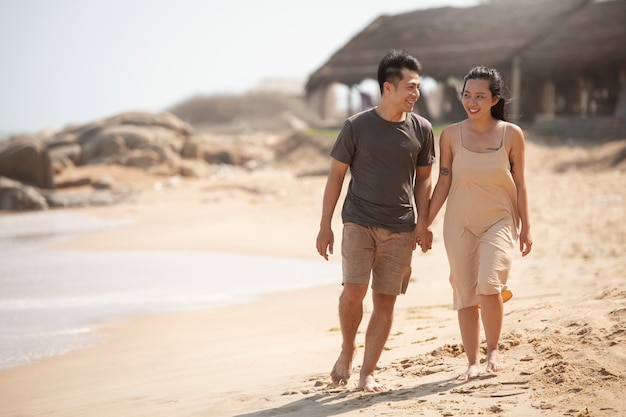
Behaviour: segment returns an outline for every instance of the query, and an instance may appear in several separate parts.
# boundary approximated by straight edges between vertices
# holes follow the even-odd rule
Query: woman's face
[[[465,110],[469,118],[473,119],[491,116],[491,107],[499,101],[499,98],[493,98],[492,94],[489,87],[489,81],[484,79],[468,79],[465,84],[461,99]]]

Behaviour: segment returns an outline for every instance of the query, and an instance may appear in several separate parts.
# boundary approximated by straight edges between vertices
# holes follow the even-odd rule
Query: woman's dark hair
[[[493,117],[501,120],[506,121],[505,109],[506,99],[503,92],[504,88],[504,83],[500,74],[498,71],[492,68],[488,68],[483,66],[477,66],[471,70],[465,75],[462,92],[464,92],[467,80],[472,79],[480,79],[488,81],[492,97],[501,99],[491,108],[491,113]]]
[[[381,94],[383,93],[383,84],[388,81],[395,85],[403,77],[401,72],[403,68],[420,73],[422,69],[419,61],[414,57],[402,50],[394,50],[389,51],[381,60],[378,67],[377,77]]]

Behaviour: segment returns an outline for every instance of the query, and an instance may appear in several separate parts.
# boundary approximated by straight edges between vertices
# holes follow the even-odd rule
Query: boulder
[[[61,172],[66,168],[80,164],[82,149],[78,143],[68,143],[53,147],[48,147],[52,170],[55,175]]]
[[[101,190],[90,194],[74,193],[67,193],[63,194],[52,192],[46,193],[45,197],[50,207],[57,208],[82,207],[91,206],[108,206],[113,205],[122,200],[122,196],[117,196],[110,192],[105,190]]]
[[[91,186],[92,185],[94,189],[98,190],[109,189],[107,190],[113,189],[115,185],[115,181],[114,178],[108,175],[102,175],[97,178],[91,182]]]
[[[55,188],[58,189],[72,188],[86,186],[91,186],[92,184],[91,178],[87,176],[81,177],[63,181],[59,181],[55,183]]]
[[[41,188],[51,189],[54,187],[53,176],[50,157],[46,145],[42,140],[29,136],[17,136],[0,142],[0,175]]]
[[[92,164],[115,161],[117,157],[126,153],[130,150],[163,149],[163,152],[172,151],[179,154],[186,138],[177,132],[159,126],[111,125],[92,130],[88,134],[78,137],[76,141],[82,145],[81,165]]]
[[[145,149],[147,150],[133,150],[126,153],[118,156],[117,163],[121,165],[146,169],[152,166],[157,165],[161,163],[161,155],[157,151],[153,150]]]
[[[17,181],[4,177],[0,177],[0,210],[12,211],[33,210],[44,210],[50,208],[45,198],[36,187],[25,185]]]
[[[185,136],[192,134],[194,131],[193,127],[180,119],[172,113],[168,112],[159,113],[137,112],[126,112],[102,120],[102,125],[125,125],[148,126],[153,127],[158,126]]]
[[[161,147],[168,148],[180,155],[184,142],[195,132],[191,126],[170,113],[125,112],[114,116],[97,120],[87,124],[69,127],[51,136],[46,136],[45,143],[54,154],[55,168],[57,172],[67,165],[67,159],[71,160],[76,165],[96,164],[107,162],[116,162],[119,156],[124,154],[131,150]],[[81,151],[76,153],[76,146]]]
[[[189,159],[200,159],[203,157],[203,153],[202,149],[201,144],[196,141],[192,140],[188,140],[184,142],[180,153],[182,158]]]
[[[209,165],[205,162],[200,160],[193,160],[183,159],[180,163],[179,168],[179,172],[182,177],[189,177],[200,178],[205,177],[209,175],[210,169]]]

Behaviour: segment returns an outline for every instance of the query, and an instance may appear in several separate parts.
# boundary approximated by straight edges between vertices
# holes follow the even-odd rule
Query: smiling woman
[[[440,174],[431,201],[429,219],[431,224],[447,198],[444,226],[444,239],[450,270],[450,282],[453,288],[453,305],[457,312],[464,347],[469,363],[467,370],[459,376],[460,381],[475,378],[480,375],[480,324],[482,319],[487,343],[486,373],[495,373],[502,370],[499,354],[499,341],[503,318],[503,302],[509,300],[512,293],[506,285],[512,262],[515,243],[519,240],[519,248],[523,256],[530,253],[532,244],[525,177],[525,138],[519,127],[504,120],[503,80],[495,69],[476,67],[465,76],[461,97],[468,116],[466,120],[447,127],[442,131],[440,141]]]

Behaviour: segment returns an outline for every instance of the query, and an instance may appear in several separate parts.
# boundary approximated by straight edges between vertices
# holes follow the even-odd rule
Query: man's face
[[[401,71],[402,75],[402,79],[398,81],[395,85],[387,81],[386,91],[389,95],[390,100],[397,111],[409,112],[413,111],[414,106],[420,95],[420,82],[419,73],[403,68]]]

